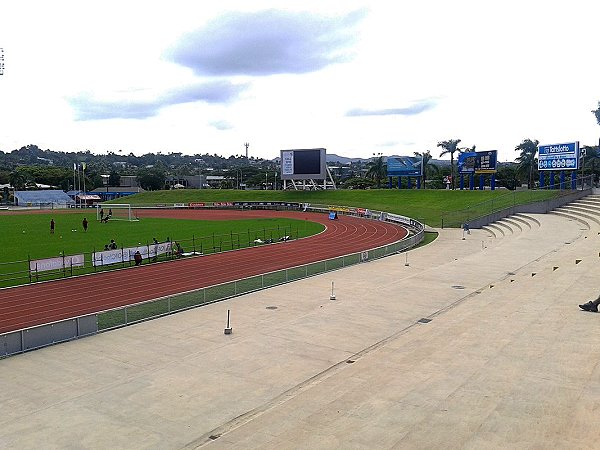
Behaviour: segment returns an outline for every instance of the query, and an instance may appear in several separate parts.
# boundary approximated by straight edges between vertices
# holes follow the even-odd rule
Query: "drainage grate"
[[[424,318],[422,318],[417,321],[419,323],[428,323],[432,321],[432,319]]]
[[[355,360],[347,360],[346,362],[347,364],[351,364],[355,362]]]
[[[461,285],[453,285],[452,288],[457,289],[465,289],[465,287]]]
[[[218,439],[221,435],[219,434],[215,435],[211,435],[210,434],[209,439],[214,440]]]
[[[271,310],[275,310],[279,308],[276,306],[267,306],[266,309]]]

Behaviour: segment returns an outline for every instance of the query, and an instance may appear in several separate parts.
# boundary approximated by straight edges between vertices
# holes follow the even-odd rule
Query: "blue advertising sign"
[[[496,172],[497,152],[496,150],[477,152],[465,152],[458,155],[458,170],[459,174],[473,174],[494,173]]]
[[[400,176],[421,176],[422,168],[422,157],[415,157],[401,156],[399,157],[391,157],[387,158],[387,177]]]
[[[475,173],[476,162],[476,158],[477,152],[465,152],[458,155],[458,174],[470,174]]]
[[[495,150],[490,151],[476,152],[477,156],[475,168],[475,173],[496,173],[497,151]]]
[[[577,140],[576,142],[538,146],[538,170],[554,171],[559,170],[579,170],[579,143]]]

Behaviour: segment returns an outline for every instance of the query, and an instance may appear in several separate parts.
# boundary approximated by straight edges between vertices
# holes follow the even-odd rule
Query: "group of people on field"
[[[116,250],[118,247],[114,239],[111,239],[109,243],[104,245],[106,246],[104,248],[105,251],[110,250]]]
[[[103,223],[107,223],[108,221],[112,216],[112,209],[109,209],[109,213],[105,215],[104,211],[102,208],[100,211],[100,222]],[[82,221],[82,225],[84,232],[87,232],[89,224],[87,217],[84,217]],[[55,222],[54,218],[51,218],[50,225],[50,234],[54,234],[56,226],[56,222]]]
[[[84,232],[87,232],[89,224],[89,223],[86,217],[84,217],[82,221],[82,225]],[[54,234],[56,226],[56,223],[53,218],[51,218],[50,225],[50,234]],[[77,230],[73,230],[71,231],[75,231]]]
[[[109,209],[108,214],[105,215],[103,208],[101,208],[100,211],[99,216],[100,214],[100,222],[103,223],[107,223],[112,217],[112,209]]]

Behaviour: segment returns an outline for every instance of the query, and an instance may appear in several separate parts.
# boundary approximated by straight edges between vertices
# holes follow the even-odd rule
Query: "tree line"
[[[223,175],[222,188],[238,188],[241,182],[251,188],[263,188],[274,187],[277,179],[278,169],[276,161],[238,155],[225,158],[215,154],[184,155],[178,152],[160,153],[150,153],[139,156],[119,150],[96,155],[87,150],[82,152],[60,152],[41,149],[35,145],[30,145],[6,153],[0,150],[0,184],[9,184],[18,190],[29,188],[42,184],[60,188],[66,191],[78,189],[77,180],[83,175],[87,191],[103,186],[102,175],[108,175],[108,186],[118,186],[121,176],[135,176],[142,188],[149,190],[165,189],[165,179],[170,176],[176,177],[199,175]],[[538,175],[537,164],[538,140],[527,138],[515,146],[515,162],[497,163],[496,185],[512,189],[526,184],[530,188],[534,187]],[[360,159],[344,165],[344,171],[334,174],[337,184],[341,187],[358,189],[387,187],[387,168],[384,156],[380,154],[368,161]],[[453,189],[456,185],[456,157],[459,153],[476,151],[476,146],[460,148],[461,139],[448,139],[437,143],[441,156],[450,155],[450,166],[434,164],[431,150],[413,153],[423,159],[423,187],[444,188],[443,178],[450,176]],[[587,174],[600,175],[600,140],[598,145],[584,145],[583,171]],[[592,111],[599,126],[600,124],[600,100],[597,109]],[[81,171],[83,163],[86,169]],[[76,170],[78,177],[73,177]]]

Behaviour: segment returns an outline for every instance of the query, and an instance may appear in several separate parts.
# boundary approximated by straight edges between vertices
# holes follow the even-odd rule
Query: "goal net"
[[[138,220],[134,210],[132,209],[130,204],[98,204],[97,207],[97,220],[100,221],[119,220],[134,221]]]

